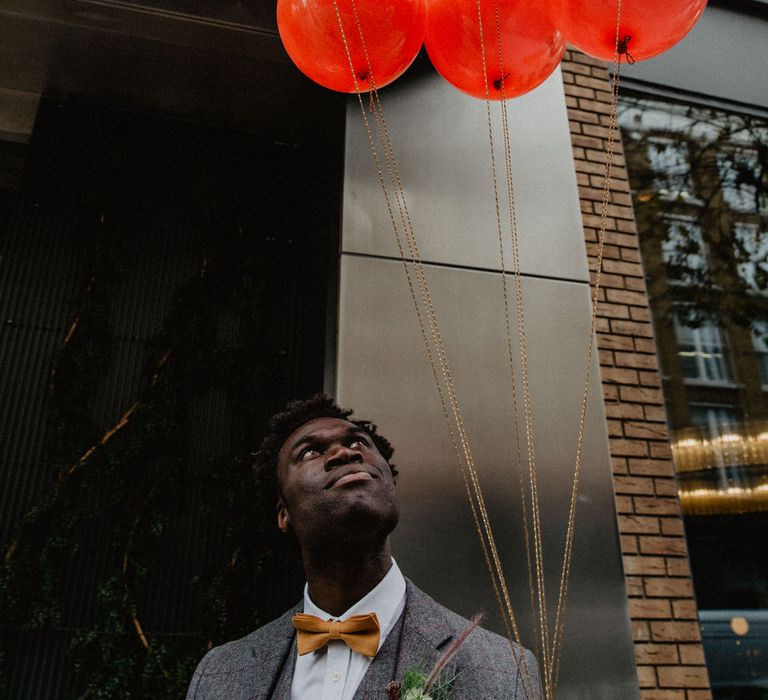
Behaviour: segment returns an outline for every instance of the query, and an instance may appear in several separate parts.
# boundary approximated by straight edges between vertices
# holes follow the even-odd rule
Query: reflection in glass
[[[690,176],[689,155],[686,143],[677,139],[660,136],[653,136],[647,140],[648,148],[647,153],[650,166],[654,173],[653,186],[663,197],[674,198],[692,192],[693,188]]]
[[[704,648],[714,697],[718,700],[768,699],[768,118],[641,94],[620,97],[620,121],[663,377],[663,385]]]
[[[759,209],[764,212],[768,211],[768,200],[765,194],[758,189],[757,179],[759,175],[759,161],[757,152],[750,149],[737,149],[720,151],[717,157],[717,163],[724,199],[731,209],[740,212],[748,213]]]
[[[678,353],[684,378],[689,379],[712,382],[728,382],[731,378],[728,363],[726,345],[720,329],[715,323],[705,320],[695,327],[687,323],[677,315],[675,321],[675,332],[677,337]]]
[[[665,217],[666,231],[666,236],[661,244],[662,258],[667,268],[667,279],[672,283],[677,283],[691,285],[701,280],[702,274],[708,267],[707,255],[701,227],[692,216],[669,215]]]
[[[768,235],[761,231],[757,223],[745,221],[735,221],[733,232],[738,275],[744,282],[750,291],[765,294],[767,289],[765,281],[768,276]]]
[[[672,449],[679,480],[679,491],[684,512],[692,515],[733,514],[768,510],[768,421],[737,423],[734,407],[721,406],[697,407],[699,426],[677,431],[673,434]]]
[[[753,346],[759,363],[762,382],[764,385],[768,385],[768,322],[764,321],[758,321],[753,324],[752,335]]]

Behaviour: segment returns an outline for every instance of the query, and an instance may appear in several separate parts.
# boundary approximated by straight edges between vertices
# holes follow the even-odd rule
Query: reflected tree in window
[[[712,315],[749,328],[759,319],[768,319],[768,304],[764,296],[768,290],[768,121],[761,117],[659,99],[629,95],[621,98],[620,120],[646,266],[656,264],[666,268],[655,276],[667,284],[656,284],[650,294],[665,301],[665,314],[670,324],[675,303],[695,304],[701,315],[689,314],[689,320],[695,324]]]
[[[722,549],[721,532],[743,537],[746,514],[750,514],[750,532],[768,532],[768,118],[656,97],[624,94],[620,101],[620,119],[628,177],[632,190],[660,362],[672,444],[699,600],[703,607],[765,605],[766,600],[758,581],[768,579],[768,562],[750,555],[755,566],[745,574],[743,554],[750,550],[747,539],[740,555],[729,558],[714,555],[714,549]]]

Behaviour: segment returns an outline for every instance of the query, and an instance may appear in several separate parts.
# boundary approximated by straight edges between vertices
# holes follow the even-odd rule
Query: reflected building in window
[[[620,117],[662,373],[663,386],[705,650],[715,698],[768,697],[768,656],[765,643],[755,645],[754,624],[764,625],[763,640],[768,639],[768,439],[768,119],[637,93],[621,97]],[[746,687],[759,694],[739,695]]]
[[[681,372],[685,380],[716,384],[729,384],[731,377],[726,341],[720,327],[711,320],[705,320],[694,326],[681,315],[675,315],[674,326]]]

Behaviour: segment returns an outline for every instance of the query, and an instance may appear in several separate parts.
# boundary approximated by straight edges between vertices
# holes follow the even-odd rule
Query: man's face
[[[277,474],[282,494],[277,505],[278,527],[285,532],[292,527],[302,545],[332,545],[335,538],[347,541],[379,535],[387,536],[397,523],[399,515],[395,497],[395,484],[389,465],[379,452],[368,434],[349,421],[336,418],[318,418],[305,423],[289,436],[280,450]]]

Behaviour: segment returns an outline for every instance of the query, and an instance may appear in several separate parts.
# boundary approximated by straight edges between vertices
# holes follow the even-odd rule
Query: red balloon
[[[706,0],[621,0],[619,31],[620,53],[628,53],[628,59],[643,60],[657,55],[670,48],[684,37],[698,20],[706,5]],[[574,46],[586,54],[607,61],[613,61],[616,45],[618,0],[552,0],[552,16],[559,29]]]
[[[521,95],[538,86],[552,73],[560,61],[565,50],[565,41],[551,21],[545,6],[535,0],[480,0],[489,99],[502,99],[502,77],[504,98]],[[434,66],[443,77],[460,90],[478,98],[486,99],[486,82],[484,78],[477,0],[429,0],[425,47]],[[501,62],[499,50],[499,37],[501,45]]]
[[[417,56],[423,42],[426,14],[424,0],[335,0],[316,0],[278,0],[277,7],[278,28],[284,47],[297,67],[312,80],[327,88],[354,94],[356,88],[336,11],[338,7],[359,91],[367,91],[373,88],[371,76],[377,89],[389,84],[402,74]]]

